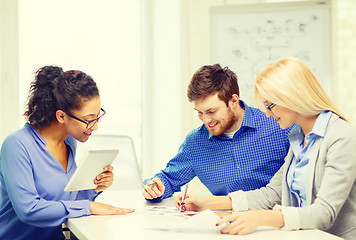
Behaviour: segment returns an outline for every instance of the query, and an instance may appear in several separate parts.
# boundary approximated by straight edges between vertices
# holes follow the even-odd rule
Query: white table
[[[143,210],[149,206],[156,205],[174,207],[174,198],[169,198],[164,200],[160,203],[153,204],[149,203],[144,199],[139,191],[112,191],[108,190],[98,197],[96,201],[110,204],[121,207],[134,208],[138,212],[125,215],[103,216],[96,216],[94,215],[86,217],[68,219],[67,224],[69,228],[80,240],[85,239],[93,240],[100,239],[110,240],[113,239],[128,239],[135,240],[142,239],[155,240],[160,239],[169,240],[210,239],[221,239],[266,240],[270,239],[277,240],[304,240],[313,239],[336,240],[340,238],[319,230],[285,231],[273,228],[261,228],[250,234],[236,236],[210,232],[191,232],[167,231],[155,229],[157,225],[166,223],[169,221],[174,221],[178,217],[170,216],[159,216],[143,214]]]

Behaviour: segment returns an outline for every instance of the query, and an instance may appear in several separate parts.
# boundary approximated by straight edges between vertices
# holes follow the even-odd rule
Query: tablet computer
[[[93,189],[97,187],[94,183],[95,177],[104,171],[104,167],[112,164],[112,163],[118,154],[119,150],[117,149],[102,149],[98,150],[89,150],[86,154],[84,158],[79,164],[76,170],[63,191],[76,191],[80,190]]]

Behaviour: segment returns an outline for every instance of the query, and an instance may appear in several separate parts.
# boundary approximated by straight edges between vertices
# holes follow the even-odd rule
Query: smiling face
[[[84,142],[88,140],[93,131],[98,129],[98,123],[94,124],[91,128],[87,129],[86,124],[76,119],[72,118],[67,115],[65,123],[67,131],[71,135],[77,140],[81,142]],[[95,119],[99,116],[101,107],[100,97],[96,97],[86,101],[84,101],[80,109],[75,109],[70,112],[73,115],[87,122]]]
[[[210,133],[214,136],[220,135],[226,132],[233,132],[238,130],[237,124],[238,118],[234,111],[239,102],[238,98],[235,94],[229,102],[229,106],[226,106],[225,102],[218,98],[218,93],[216,93],[205,98],[205,99],[193,101],[194,105],[194,109],[198,112],[198,116],[199,118],[207,128]]]
[[[295,123],[297,123],[300,116],[298,113],[288,108],[276,104],[271,110],[266,109],[266,116],[268,117],[272,117],[275,119],[282,129],[285,129],[291,126]],[[272,103],[269,101],[265,101],[264,103],[266,106],[270,106]]]

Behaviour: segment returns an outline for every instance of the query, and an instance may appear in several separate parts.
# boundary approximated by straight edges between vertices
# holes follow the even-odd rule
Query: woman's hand
[[[221,231],[221,233],[228,234],[243,235],[254,231],[257,227],[262,225],[266,226],[279,227],[284,227],[284,219],[282,214],[280,210],[252,210],[254,211],[241,212],[235,213],[231,215],[220,220],[217,224],[217,226],[224,224],[227,224]]]
[[[134,212],[136,210],[132,209],[121,208],[106,204],[95,202],[90,202],[91,209],[91,213],[94,215],[122,215]]]
[[[114,179],[113,176],[113,167],[111,166],[107,166],[105,167],[104,168],[104,172],[100,174],[95,178],[94,183],[98,186],[93,190],[97,193],[101,191],[103,191],[110,187],[112,184]]]
[[[207,207],[206,200],[207,198],[189,193],[186,194],[183,204],[182,201],[182,194],[180,193],[175,195],[176,206],[179,210],[181,204],[182,206],[181,210],[184,212],[185,211],[202,211],[209,208]]]

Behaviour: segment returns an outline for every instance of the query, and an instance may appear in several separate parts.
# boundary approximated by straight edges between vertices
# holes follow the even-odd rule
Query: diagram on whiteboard
[[[328,21],[325,9],[311,9],[307,10],[269,11],[262,12],[218,14],[212,15],[212,62],[219,63],[223,66],[227,66],[237,74],[239,81],[241,99],[245,101],[250,105],[254,105],[253,98],[254,75],[260,71],[264,66],[282,57],[296,57],[309,64],[316,73],[322,82],[329,83],[330,71],[330,30],[325,25]]]

